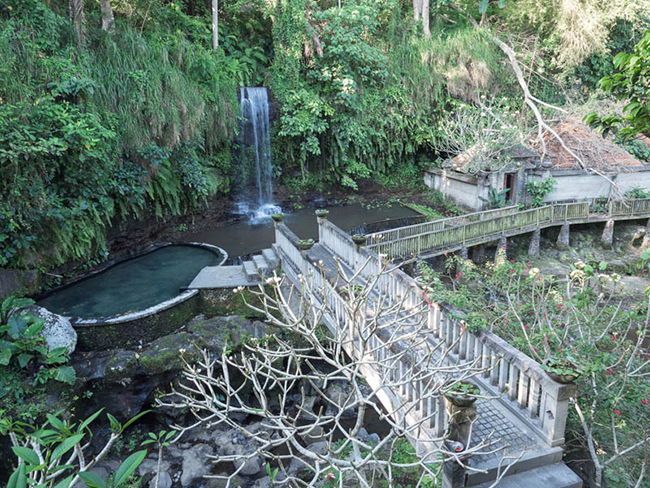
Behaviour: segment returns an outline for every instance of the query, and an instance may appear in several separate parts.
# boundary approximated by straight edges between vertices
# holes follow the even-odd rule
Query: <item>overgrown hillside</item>
[[[500,38],[515,50],[529,88],[540,101],[575,107],[594,97],[597,80],[612,71],[612,54],[633,48],[648,22],[649,2],[574,2],[554,0],[427,2],[429,16],[414,15],[412,2],[393,0],[312,1],[296,0],[222,2],[219,14],[219,48],[212,49],[210,3],[197,1],[121,0],[110,3],[115,17],[115,33],[103,29],[99,1],[71,2],[83,6],[82,36],[75,32],[65,0],[1,0],[0,13],[0,266],[19,267],[47,266],[91,256],[105,248],[105,229],[121,218],[163,216],[197,210],[212,197],[227,194],[231,186],[231,151],[238,122],[237,86],[271,86],[278,107],[273,136],[274,173],[293,194],[336,184],[355,192],[358,179],[371,177],[382,184],[412,183],[420,178],[418,167],[452,150],[449,143],[457,113],[489,114],[510,121],[522,138],[534,120],[523,104],[522,93],[506,56],[493,39]]]

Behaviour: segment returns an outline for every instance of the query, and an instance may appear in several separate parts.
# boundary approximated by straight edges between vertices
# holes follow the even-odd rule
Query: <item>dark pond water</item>
[[[38,304],[57,314],[86,318],[101,318],[145,309],[177,296],[181,288],[187,286],[203,267],[218,264],[224,258],[216,252],[195,246],[175,245],[163,247],[147,254],[110,267],[105,271],[61,290],[39,301]]]
[[[186,236],[185,240],[193,242],[203,242],[223,248],[231,258],[252,253],[271,246],[275,239],[272,220],[270,218],[258,223],[239,222],[193,234]],[[398,204],[389,205],[385,204],[377,207],[367,208],[357,203],[327,208],[330,212],[328,219],[344,230],[349,231],[370,223],[419,216],[417,212]],[[312,208],[295,211],[285,216],[285,223],[299,238],[318,238],[318,229],[316,217]]]

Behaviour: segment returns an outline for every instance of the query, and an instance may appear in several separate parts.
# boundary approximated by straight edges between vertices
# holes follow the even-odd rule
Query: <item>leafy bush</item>
[[[69,360],[66,348],[62,347],[49,350],[45,340],[39,335],[44,325],[44,319],[17,313],[15,312],[19,309],[32,304],[34,300],[9,297],[2,302],[0,317],[0,366],[20,371],[30,369],[34,375],[33,385],[43,384],[52,379],[73,385],[76,379],[75,370],[70,366],[63,365]],[[10,392],[0,380],[0,398]]]
[[[533,179],[526,183],[525,187],[528,194],[531,198],[531,207],[536,208],[544,205],[543,198],[553,192],[557,186],[557,182],[551,176],[543,180],[539,181]]]
[[[79,51],[70,33],[68,16],[35,0],[20,0],[0,16],[0,55],[4,61],[0,74],[0,267],[52,266],[66,261],[83,259],[104,251],[106,229],[118,217],[176,214],[201,207],[209,197],[229,190],[229,148],[237,113],[235,78],[238,62],[199,43],[188,43],[188,38],[209,39],[208,22],[191,19],[175,7],[150,4],[145,17],[152,21],[136,27],[118,17],[116,34],[110,37],[91,29],[88,36],[93,48]],[[180,29],[166,30],[172,23]]]

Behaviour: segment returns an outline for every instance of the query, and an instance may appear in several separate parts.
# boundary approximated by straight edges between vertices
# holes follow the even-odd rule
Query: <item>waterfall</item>
[[[267,88],[260,88],[242,87],[240,91],[241,112],[243,117],[240,142],[240,151],[239,162],[243,176],[242,181],[244,185],[243,192],[245,196],[245,201],[239,203],[240,211],[251,215],[252,219],[259,219],[281,210],[271,202],[273,194],[270,133],[270,120],[268,92]],[[251,204],[257,208],[251,210]]]

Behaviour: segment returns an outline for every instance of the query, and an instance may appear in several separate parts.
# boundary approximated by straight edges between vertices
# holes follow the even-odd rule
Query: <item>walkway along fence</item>
[[[520,233],[532,230],[541,226],[558,225],[568,222],[588,222],[592,217],[589,201],[576,203],[559,203],[523,211],[507,212],[501,215],[483,211],[483,217],[474,217],[479,214],[468,214],[477,221],[464,222],[448,228],[436,228],[437,223],[449,220],[430,222],[373,234],[369,238],[369,248],[389,258],[402,258],[413,255],[420,255],[462,246],[468,244],[472,245],[496,239],[502,235]],[[621,218],[640,218],[650,216],[650,199],[641,199],[637,200],[610,201],[607,214],[593,215],[593,220],[597,221]]]
[[[491,395],[501,395],[498,401],[549,447],[555,447],[563,444],[570,397],[575,393],[575,385],[563,385],[552,381],[535,361],[490,332],[482,331],[475,334],[463,327],[454,317],[453,311],[441,304],[433,303],[424,313],[431,340],[443,342],[453,348],[448,361],[467,362],[478,359],[484,368],[494,366],[481,379],[475,378],[484,393]],[[415,280],[399,269],[383,262],[377,253],[367,248],[358,248],[347,234],[327,220],[319,219],[319,231],[320,243],[333,257],[352,270],[358,270],[365,279],[381,275],[376,285],[393,300],[404,299],[404,307],[409,310],[423,305],[423,291]],[[292,283],[299,287],[300,279],[313,280],[314,288],[328,291],[323,294],[333,312],[330,322],[331,326],[350,327],[343,308],[344,299],[328,281],[322,279],[318,266],[309,255],[298,250],[296,237],[283,223],[276,227],[276,249],[281,257],[283,268]],[[432,428],[439,435],[445,432],[447,422],[441,398],[424,405],[420,413],[410,411],[410,415],[426,415],[432,418]],[[519,222],[534,222],[539,218],[553,216],[564,210],[564,217],[580,214],[582,207],[562,207],[558,209],[551,206],[524,213],[527,217]],[[382,350],[380,337],[374,337],[371,350],[376,362],[385,359],[387,352]],[[423,384],[412,384],[405,391],[391,392],[396,398],[422,391]],[[409,362],[398,366],[399,373],[408,372],[413,363]],[[493,225],[492,221],[477,221],[476,225]]]

